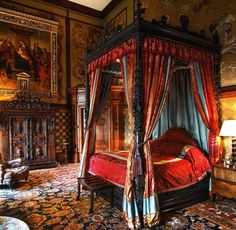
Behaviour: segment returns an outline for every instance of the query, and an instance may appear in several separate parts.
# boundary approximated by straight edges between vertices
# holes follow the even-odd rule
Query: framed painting
[[[7,94],[15,94],[20,91],[27,91],[27,93],[33,96],[43,96],[50,97],[54,95],[58,95],[57,61],[57,40],[58,22],[15,11],[0,7],[0,100],[3,100]]]

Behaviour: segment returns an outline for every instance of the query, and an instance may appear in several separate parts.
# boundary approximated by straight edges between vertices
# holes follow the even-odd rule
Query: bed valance
[[[177,58],[181,60],[194,61],[207,63],[211,62],[212,64],[214,61],[214,55],[211,51],[210,53],[201,49],[199,49],[187,46],[171,41],[166,40],[153,36],[146,36],[144,40],[142,51],[146,53],[159,54],[170,56]],[[117,61],[117,59],[121,59],[124,56],[130,53],[136,53],[136,41],[135,37],[125,42],[109,51],[90,63],[88,65],[88,74],[96,70],[96,68],[101,68]]]
[[[101,68],[105,66],[107,66],[117,61],[117,59],[121,59],[124,56],[131,53],[135,53],[136,51],[136,43],[135,38],[132,38],[130,39],[117,47],[116,47],[100,57],[88,64],[88,72],[89,74],[96,70],[97,68]]]

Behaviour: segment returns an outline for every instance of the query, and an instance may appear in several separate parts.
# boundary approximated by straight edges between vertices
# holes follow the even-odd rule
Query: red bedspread
[[[155,153],[154,151],[152,155],[154,164],[155,175],[157,182],[157,188],[159,193],[162,192],[170,191],[186,187],[191,185],[202,179],[210,170],[210,166],[208,160],[201,151],[197,148],[193,146],[184,146],[185,149],[176,156],[176,153],[172,153],[166,152],[165,154],[161,153]],[[121,187],[124,187],[126,174],[126,162],[127,152],[122,152],[120,153],[97,153],[92,156],[90,160],[89,171],[90,173],[98,175],[115,184]]]

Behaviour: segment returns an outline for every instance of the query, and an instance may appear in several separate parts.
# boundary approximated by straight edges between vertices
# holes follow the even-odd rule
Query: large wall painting
[[[49,97],[58,94],[57,63],[57,37],[58,23],[54,21],[11,10],[0,7],[0,100],[8,99],[7,95],[11,95],[21,91],[27,90],[30,95],[45,96]]]

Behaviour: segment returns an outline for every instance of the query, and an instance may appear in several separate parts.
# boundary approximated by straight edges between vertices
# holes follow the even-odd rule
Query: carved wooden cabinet
[[[212,194],[211,199],[214,200],[215,200],[215,196],[216,194],[220,194],[222,196],[230,198],[235,198],[236,194],[236,169],[231,166],[227,167],[225,167],[223,163],[216,163],[218,164],[213,164],[212,169]]]
[[[1,107],[0,122],[0,152],[4,160],[12,160],[18,158],[22,158],[24,164],[28,165],[32,168],[43,168],[56,166],[55,155],[55,137],[54,133],[55,121],[55,112],[51,109],[49,104],[18,102],[1,102],[0,107]]]

